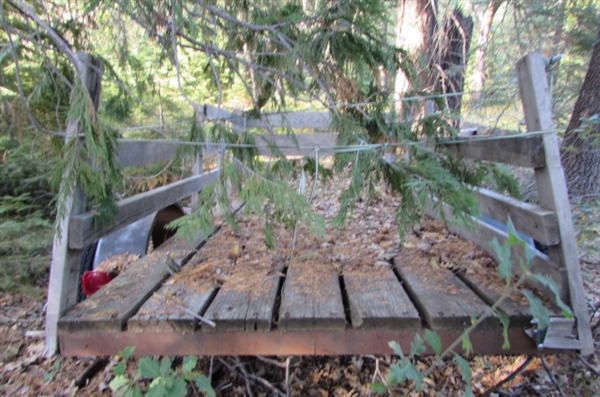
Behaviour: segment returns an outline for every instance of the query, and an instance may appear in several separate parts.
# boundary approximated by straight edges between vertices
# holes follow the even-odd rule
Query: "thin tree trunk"
[[[600,31],[597,40],[594,45],[590,63],[578,99],[575,104],[573,113],[566,131],[561,150],[562,161],[565,169],[569,193],[573,195],[588,195],[600,193]]]
[[[437,26],[437,0],[398,0],[396,28],[396,46],[407,51],[409,56],[415,61],[417,65],[428,65],[419,68],[418,72],[422,81],[428,81],[429,79],[425,78],[429,64],[429,54],[431,54],[433,49],[433,36]],[[417,76],[408,76],[401,68],[396,75],[395,84],[396,100],[400,99],[404,94],[414,88],[423,88],[421,87],[413,87],[413,81],[411,81],[411,77],[415,78]],[[403,113],[402,103],[398,100],[396,108],[399,115]]]
[[[475,66],[472,78],[472,87],[475,92],[471,99],[474,101],[479,101],[482,97],[482,92],[485,86],[486,78],[485,74],[487,53],[487,46],[491,30],[492,23],[495,15],[504,0],[491,0],[482,15],[480,25],[477,43],[477,47],[475,57]]]
[[[444,40],[439,59],[439,66],[432,70],[432,75],[436,77],[435,84],[435,91],[446,94],[461,93],[463,90],[466,65],[473,27],[473,20],[469,17],[465,17],[460,10],[457,9],[445,20],[443,29],[444,35]],[[456,117],[453,122],[453,125],[458,128],[460,123],[460,114],[462,99],[462,94],[455,96],[449,96],[445,98],[446,105]]]

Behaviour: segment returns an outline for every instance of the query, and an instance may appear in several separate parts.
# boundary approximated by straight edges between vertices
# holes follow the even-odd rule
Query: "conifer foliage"
[[[168,1],[120,0],[114,2],[86,1],[70,21],[36,1],[10,0],[4,3],[1,16],[15,68],[20,60],[19,50],[22,45],[30,58],[41,58],[56,87],[70,87],[69,107],[55,117],[79,121],[86,143],[74,140],[64,148],[61,176],[65,176],[72,187],[77,181],[86,192],[100,215],[111,215],[113,191],[118,184],[121,172],[113,163],[116,151],[115,134],[111,132],[109,121],[121,122],[132,115],[130,106],[152,81],[143,75],[134,47],[142,44],[127,42],[129,24],[142,31],[161,60],[169,64],[181,96],[194,103],[188,82],[192,76],[202,75],[211,99],[219,105],[228,92],[235,91],[249,103],[245,116],[256,116],[265,111],[282,111],[307,106],[330,111],[333,121],[332,130],[338,134],[336,170],[352,165],[351,184],[341,195],[342,209],[336,220],[341,226],[357,199],[373,192],[374,185],[385,180],[403,199],[397,215],[405,226],[417,220],[419,212],[435,197],[452,205],[461,214],[475,213],[475,198],[462,181],[475,185],[507,180],[503,171],[478,164],[469,164],[435,149],[435,142],[456,135],[440,101],[440,113],[409,121],[399,120],[392,98],[393,83],[385,76],[395,76],[400,68],[415,84],[412,94],[427,95],[419,89],[415,67],[403,49],[395,47],[387,34],[392,2],[384,0],[325,0],[313,2],[258,0],[172,0]],[[199,211],[180,221],[179,225],[184,231],[194,227],[207,228],[214,204],[219,202],[226,207],[227,193],[235,186],[247,204],[247,210],[264,214],[268,246],[273,244],[270,238],[273,222],[282,222],[291,226],[303,221],[314,231],[323,231],[323,223],[311,212],[309,202],[319,177],[326,176],[328,171],[319,168],[318,150],[303,166],[312,171],[314,185],[309,194],[289,183],[297,169],[275,147],[269,161],[259,161],[251,136],[215,123],[200,129],[194,124],[190,137],[183,138],[203,145],[218,143],[223,147],[219,155],[222,168],[219,180],[201,194]],[[73,76],[78,66],[73,51],[103,52],[97,33],[107,31],[121,39],[109,52],[117,52],[117,57],[103,56],[108,78],[116,83],[97,115],[86,91]],[[25,90],[35,91],[35,79],[30,78],[31,87],[25,87],[21,81],[15,89],[35,125],[47,131],[28,106]],[[419,101],[406,101],[404,108],[420,106]],[[100,26],[99,20],[110,22],[107,26]]]

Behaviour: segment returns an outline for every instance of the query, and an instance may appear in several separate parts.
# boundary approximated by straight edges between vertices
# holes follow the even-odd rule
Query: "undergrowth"
[[[29,149],[27,145],[19,144],[7,138],[2,138],[0,142],[0,151],[3,155],[0,170],[0,289],[27,292],[31,287],[45,285],[53,232],[51,201],[53,197],[48,180],[48,166],[45,159],[41,158],[39,153]]]

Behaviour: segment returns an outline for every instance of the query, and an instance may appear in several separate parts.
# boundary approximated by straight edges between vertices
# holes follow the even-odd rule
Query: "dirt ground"
[[[45,289],[41,287],[28,294],[0,291],[0,396],[112,396],[109,384],[115,377],[115,372],[120,359],[115,357],[45,358],[43,332]],[[600,396],[600,315],[596,311],[600,306],[600,257],[597,252],[598,226],[600,218],[599,207],[576,201],[574,212],[575,223],[580,233],[580,242],[585,289],[591,311],[596,350],[594,356],[582,358],[574,354],[549,355],[530,358],[523,356],[477,356],[468,358],[473,377],[470,383],[475,395],[508,396]],[[391,353],[387,356],[283,357],[202,357],[195,368],[207,375],[219,396],[269,396],[274,395],[309,396],[372,396],[371,382],[385,382],[387,370],[398,360]],[[335,241],[344,241],[346,249],[332,254],[349,257],[368,256],[374,259],[370,265],[376,267],[405,249],[430,257],[435,266],[462,268],[472,277],[488,281],[495,273],[493,261],[471,244],[449,233],[440,224],[426,219],[402,240],[397,237],[392,214],[384,209],[397,205],[383,188],[372,201],[359,203],[342,234],[336,230]],[[392,391],[392,395],[433,395],[454,396],[463,395],[465,385],[456,364],[450,358],[437,366],[425,380],[426,391],[416,392],[412,383]],[[318,191],[312,203],[327,220],[336,210],[328,193]],[[527,368],[497,390],[490,389],[513,373],[526,361]],[[359,246],[356,242],[364,239],[364,230],[374,230],[371,237],[376,243]],[[137,361],[129,359],[126,373],[133,377],[137,370]],[[422,369],[429,367],[435,358],[423,357],[416,364]],[[327,248],[326,242],[315,240],[315,250]],[[190,385],[187,395],[203,395]],[[99,367],[96,373],[84,376],[92,365]],[[179,369],[181,361],[176,359],[173,364]],[[246,227],[254,227],[254,222],[245,222]],[[246,228],[244,234],[250,236],[254,233]]]

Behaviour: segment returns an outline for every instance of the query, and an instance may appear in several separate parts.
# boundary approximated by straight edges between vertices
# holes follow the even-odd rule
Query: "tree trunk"
[[[474,92],[472,98],[473,102],[478,101],[482,98],[482,92],[485,86],[486,77],[485,74],[487,51],[487,45],[494,17],[500,6],[504,0],[491,0],[482,15],[480,25],[477,43],[477,47],[475,57],[475,66],[472,78],[472,88]]]
[[[415,60],[419,70],[417,71],[423,81],[428,81],[427,75],[427,71],[429,64],[429,56],[434,48],[433,37],[437,27],[437,0],[398,0],[396,28],[396,46],[407,51],[410,57]],[[395,84],[396,100],[400,99],[403,95],[414,88],[424,88],[422,87],[413,87],[411,80],[401,68],[396,75]],[[398,100],[396,109],[400,116],[403,110],[402,103]],[[418,65],[427,65],[420,67]]]
[[[457,9],[445,20],[443,29],[444,35],[444,40],[439,58],[439,66],[433,69],[432,73],[435,77],[435,91],[447,94],[462,93],[464,85],[464,79],[466,66],[473,27],[473,20],[469,17],[465,17],[460,10]],[[460,112],[462,99],[462,95],[450,96],[445,98],[446,107],[456,116],[453,125],[458,128],[460,123]]]
[[[590,195],[600,193],[600,31],[597,40],[594,45],[590,62],[579,96],[575,104],[573,113],[566,131],[562,147],[561,155],[566,174],[569,193],[573,195]]]

